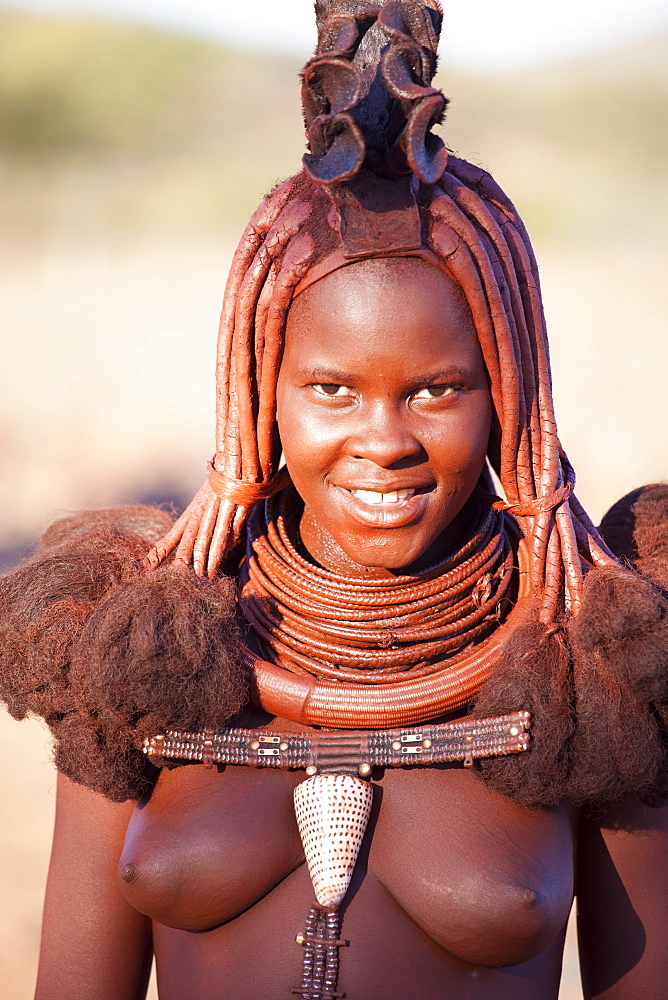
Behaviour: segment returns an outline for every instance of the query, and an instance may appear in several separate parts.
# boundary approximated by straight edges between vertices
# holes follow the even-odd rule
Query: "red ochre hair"
[[[473,317],[490,380],[498,433],[493,435],[489,458],[502,486],[509,509],[518,518],[531,545],[531,590],[540,598],[542,621],[551,622],[566,607],[576,612],[581,600],[583,574],[588,566],[611,566],[616,562],[573,493],[574,475],[559,442],[554,414],[547,341],[537,269],[528,237],[517,212],[487,172],[451,156],[445,173],[435,185],[421,185],[417,196],[425,243],[464,292]],[[341,246],[331,199],[304,171],[275,189],[254,214],[235,254],[226,291],[218,345],[215,470],[168,534],[152,549],[148,560],[155,566],[174,550],[176,561],[194,565],[197,574],[215,576],[227,554],[241,535],[251,503],[285,484],[284,474],[277,480],[276,391],[286,320],[296,287],[317,264]]]

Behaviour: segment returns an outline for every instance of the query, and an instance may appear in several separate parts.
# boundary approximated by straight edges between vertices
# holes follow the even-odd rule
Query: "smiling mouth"
[[[396,505],[401,504],[407,501],[417,494],[427,492],[428,488],[413,488],[401,489],[385,493],[361,489],[351,489],[347,491],[367,505],[371,506],[384,505]]]

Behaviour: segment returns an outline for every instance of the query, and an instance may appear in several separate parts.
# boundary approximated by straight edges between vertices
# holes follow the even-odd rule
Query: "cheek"
[[[481,393],[478,399],[471,400],[471,404],[460,411],[454,419],[450,419],[435,432],[431,441],[430,450],[432,457],[444,472],[469,480],[476,481],[484,463],[488,448],[491,425],[491,405],[488,395]]]
[[[297,486],[297,480],[308,480],[316,475],[322,468],[326,467],[336,449],[331,421],[326,422],[317,408],[306,406],[303,397],[289,386],[283,387],[279,381],[277,396],[277,424],[284,456],[286,464]]]
[[[291,403],[289,390],[284,387],[279,377],[277,389],[276,421],[282,450],[286,465],[290,466],[292,457],[296,452],[295,443],[299,435],[298,424],[295,407]]]
[[[283,383],[279,377],[277,388],[277,425],[286,460],[290,454],[296,463],[307,465],[310,461],[325,462],[336,456],[350,431],[349,422],[340,410],[328,408],[315,401],[310,393],[287,382]]]

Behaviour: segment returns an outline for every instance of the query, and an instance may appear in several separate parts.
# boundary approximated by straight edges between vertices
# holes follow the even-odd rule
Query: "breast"
[[[370,921],[381,935],[388,904],[378,908],[374,884],[392,899],[393,920],[403,913],[407,933],[414,933],[415,925],[452,956],[474,966],[498,967],[524,963],[544,950],[563,928],[571,905],[573,886],[573,837],[568,815],[561,811],[523,809],[488,789],[475,775],[460,769],[425,769],[387,771],[376,789],[374,811],[347,906],[349,921]],[[222,773],[195,765],[164,773],[149,803],[136,809],[130,824],[119,870],[124,895],[134,907],[168,927],[202,931],[226,923],[260,901],[266,907],[274,888],[305,862],[294,816],[293,791],[304,773],[229,767]],[[309,878],[299,878],[304,897],[300,909],[310,905]],[[359,914],[368,905],[373,912]]]
[[[564,810],[525,809],[489,789],[475,775],[459,768],[445,773],[428,769],[411,771],[399,778],[396,772],[388,773],[383,790],[383,800],[369,854],[369,872],[380,881],[404,910],[428,935],[451,954],[472,965],[490,967],[514,965],[528,961],[545,949],[564,927],[572,904],[574,880],[574,843],[573,816]]]
[[[122,892],[133,907],[167,926],[189,930],[206,930],[230,920],[258,901],[305,860],[294,816],[293,790],[300,777],[293,773],[230,766],[222,772],[195,765],[164,771],[148,803],[138,805],[130,821],[119,866],[119,876]]]

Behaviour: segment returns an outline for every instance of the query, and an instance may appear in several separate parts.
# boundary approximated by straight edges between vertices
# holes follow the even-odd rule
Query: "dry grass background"
[[[262,191],[297,167],[302,144],[297,105],[296,64],[136,28],[0,14],[0,330],[3,364],[0,374],[0,550],[5,566],[13,563],[51,518],[76,506],[147,499],[185,501],[199,484],[212,444],[213,358],[219,303],[234,241]],[[538,253],[553,349],[555,389],[562,439],[579,473],[579,495],[597,519],[622,492],[667,475],[668,395],[665,390],[667,287],[668,37],[657,37],[643,44],[575,63],[519,74],[472,79],[442,71],[441,84],[453,101],[445,134],[452,149],[492,169],[524,214]],[[46,736],[36,721],[18,724],[4,718],[0,724],[0,758],[3,762],[0,850],[0,992],[10,1000],[32,996],[41,902],[52,820],[54,780]],[[563,1000],[580,997],[571,947],[564,975]]]

